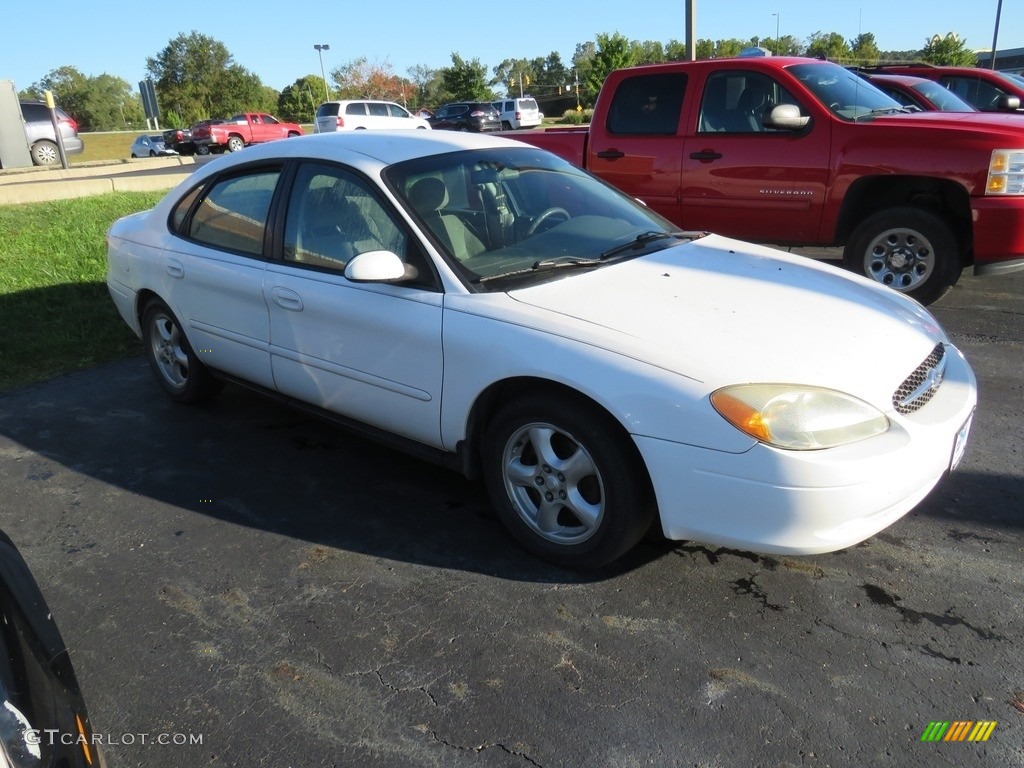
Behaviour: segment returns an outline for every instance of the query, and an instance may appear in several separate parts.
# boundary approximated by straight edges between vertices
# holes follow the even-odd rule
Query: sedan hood
[[[936,320],[918,303],[884,287],[834,267],[760,246],[711,235],[699,240],[587,273],[511,292],[510,298],[545,312],[544,331],[568,331],[585,341],[705,383],[711,388],[746,382],[796,383],[836,388],[888,409],[893,391],[946,337]]]

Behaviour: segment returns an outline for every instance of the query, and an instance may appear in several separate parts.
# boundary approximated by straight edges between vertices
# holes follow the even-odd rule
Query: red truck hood
[[[917,128],[927,125],[931,128],[945,128],[959,131],[985,129],[1014,136],[1019,140],[1024,137],[1024,113],[954,112],[933,111],[907,114],[896,114],[880,116],[875,119],[886,124],[898,123]]]

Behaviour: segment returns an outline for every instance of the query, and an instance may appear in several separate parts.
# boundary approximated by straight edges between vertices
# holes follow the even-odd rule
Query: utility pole
[[[692,61],[696,60],[696,0],[686,0],[685,9],[685,51],[686,59]]]
[[[1001,13],[1002,0],[998,0],[997,5],[997,10],[993,37],[991,59],[991,69],[996,70],[996,57],[998,33]]]

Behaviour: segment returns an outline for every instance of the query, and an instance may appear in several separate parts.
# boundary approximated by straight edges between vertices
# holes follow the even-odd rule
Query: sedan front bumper
[[[698,541],[712,545],[776,554],[816,554],[842,549],[861,542],[890,525],[918,505],[949,470],[960,438],[960,453],[976,403],[976,381],[967,361],[950,345],[945,379],[927,406],[907,417],[890,413],[891,429],[876,437],[833,449],[793,452],[759,444],[739,455],[646,437],[633,436],[649,470],[659,506],[664,534],[670,539]]]

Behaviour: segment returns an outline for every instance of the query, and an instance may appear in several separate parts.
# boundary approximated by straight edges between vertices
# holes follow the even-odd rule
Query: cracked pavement
[[[107,734],[201,733],[202,745],[113,744],[106,749],[110,768],[180,766],[487,766],[599,767],[672,766],[1024,766],[1024,449],[1024,276],[966,277],[934,310],[979,374],[981,401],[963,466],[905,519],[862,545],[826,556],[764,556],[687,542],[643,544],[614,569],[586,576],[554,569],[519,551],[493,516],[479,486],[231,387],[211,407],[177,407],[162,398],[142,356],[0,395],[0,522],[32,566],[70,648],[97,732]],[[921,743],[921,733],[935,720],[996,720],[999,724],[985,743]]]

